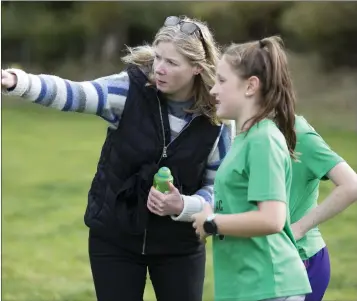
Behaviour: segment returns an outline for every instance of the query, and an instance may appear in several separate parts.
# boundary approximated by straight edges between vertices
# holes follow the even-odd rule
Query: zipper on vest
[[[160,162],[162,158],[167,158],[167,149],[166,142],[165,131],[163,119],[162,112],[162,110],[159,98],[157,97],[158,102],[159,106],[160,119],[161,125],[162,134],[163,140],[163,148],[161,157],[159,161]]]
[[[187,129],[191,123],[197,116],[194,116],[189,122],[178,134],[173,140],[166,145],[166,142],[164,125],[162,113],[162,111],[159,98],[157,97],[158,102],[159,106],[160,118],[162,132],[163,140],[163,147],[162,154],[158,162],[158,164],[161,162],[162,158],[167,158],[167,148],[170,146],[173,141],[179,137],[181,133]]]
[[[157,97],[158,102],[159,106],[160,118],[162,132],[163,140],[163,147],[162,154],[157,164],[158,164],[161,162],[162,158],[167,158],[167,149],[172,142],[186,129],[188,128],[191,123],[197,116],[194,116],[189,122],[179,133],[175,139],[174,139],[166,145],[165,131],[162,113],[162,110],[159,98]],[[144,234],[142,248],[142,255],[144,255],[146,254],[145,250],[146,248],[147,230],[145,227],[144,232]]]
[[[144,230],[144,235],[142,249],[142,255],[145,255],[146,239],[147,235],[147,229]]]
[[[162,155],[158,163],[159,164],[161,162],[162,158],[167,158],[167,149],[171,144],[174,140],[178,138],[182,132],[183,132],[188,128],[191,123],[196,117],[195,115],[189,122],[179,133],[170,143],[163,147],[163,150]],[[162,125],[163,127],[163,122]]]
[[[165,146],[164,145],[163,150],[162,157],[165,158],[167,158],[167,147]]]

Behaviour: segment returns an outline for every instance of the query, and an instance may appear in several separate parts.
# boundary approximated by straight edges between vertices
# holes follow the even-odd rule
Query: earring
[[[245,96],[249,96],[249,93],[247,92],[246,91]]]

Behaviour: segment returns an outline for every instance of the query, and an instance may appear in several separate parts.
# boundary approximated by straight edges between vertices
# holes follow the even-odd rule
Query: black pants
[[[113,241],[94,235],[90,231],[89,238],[89,254],[95,289],[98,301],[142,301],[146,282],[147,268],[149,271],[150,276],[156,295],[157,301],[201,301],[202,299],[205,270],[205,251],[200,251],[195,254],[185,255],[147,255],[135,254],[125,250],[117,245]]]

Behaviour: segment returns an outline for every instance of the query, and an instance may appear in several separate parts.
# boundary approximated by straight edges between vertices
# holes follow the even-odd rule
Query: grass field
[[[2,285],[4,301],[84,301],[95,300],[87,253],[87,230],[83,223],[83,214],[85,209],[87,192],[94,173],[105,133],[106,123],[97,117],[59,112],[28,104],[20,104],[16,101],[6,100],[2,110],[2,205]],[[329,247],[332,260],[332,279],[325,300],[357,300],[357,242],[356,227],[357,205],[321,227],[323,233]],[[357,160],[356,156],[357,144],[355,131],[315,126],[331,146],[345,158],[357,171]],[[212,285],[211,250],[209,245],[204,300],[212,301],[213,289]],[[156,300],[149,282],[145,294],[145,301]],[[321,188],[321,199],[325,196],[331,188],[331,184],[323,184]]]

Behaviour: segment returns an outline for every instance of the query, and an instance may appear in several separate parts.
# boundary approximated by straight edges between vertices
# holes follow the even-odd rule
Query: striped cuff
[[[195,195],[196,196],[188,196],[182,195],[182,196],[184,203],[184,207],[180,215],[176,216],[171,216],[171,217],[174,221],[187,222],[192,222],[192,215],[201,211],[202,211],[203,207],[204,200],[199,196]]]
[[[2,89],[2,93],[3,95],[16,96],[23,96],[23,95],[29,88],[30,84],[30,80],[28,74],[22,70],[18,69],[6,69],[5,71],[15,74],[17,77],[17,82],[16,86],[12,89],[10,90]]]

